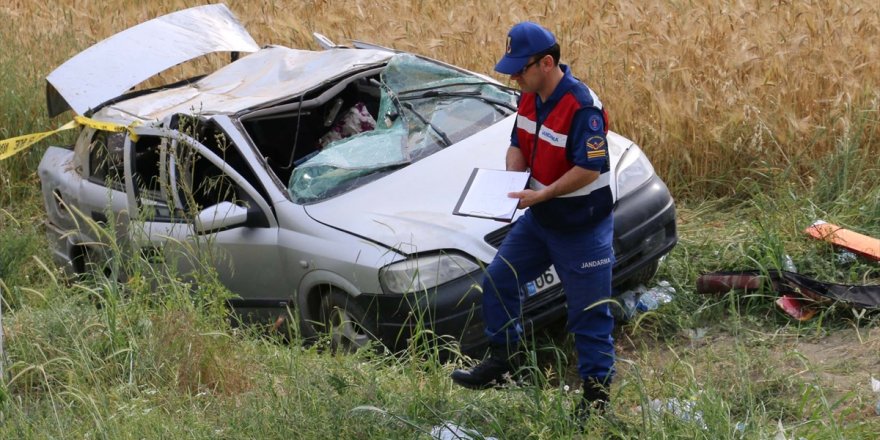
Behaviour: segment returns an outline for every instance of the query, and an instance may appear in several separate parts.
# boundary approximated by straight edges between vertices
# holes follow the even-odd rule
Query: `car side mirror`
[[[225,201],[201,210],[195,220],[195,229],[198,234],[220,229],[243,225],[247,222],[248,216],[248,209],[229,202]]]

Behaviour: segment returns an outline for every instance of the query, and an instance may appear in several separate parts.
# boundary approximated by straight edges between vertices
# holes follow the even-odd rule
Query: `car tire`
[[[644,266],[635,272],[623,283],[623,287],[627,288],[631,288],[642,284],[647,285],[657,272],[659,267],[659,260],[655,259]]]
[[[347,353],[352,353],[369,345],[371,341],[377,339],[375,321],[346,293],[337,289],[331,289],[321,295],[317,320],[307,324],[316,336],[325,336],[329,342],[332,350]]]

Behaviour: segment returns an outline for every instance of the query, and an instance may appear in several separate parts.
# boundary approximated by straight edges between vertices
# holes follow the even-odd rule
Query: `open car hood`
[[[173,13],[142,23],[110,37],[90,47],[67,61],[48,75],[46,95],[49,116],[53,117],[69,109],[82,114],[124,93],[136,85],[165,70],[179,64],[210,53],[219,52],[256,52],[259,46],[225,5],[217,4],[196,7]]]

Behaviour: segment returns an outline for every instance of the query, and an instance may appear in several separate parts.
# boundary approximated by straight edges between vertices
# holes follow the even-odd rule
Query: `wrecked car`
[[[258,45],[223,4],[191,8],[148,21],[98,43],[67,61],[47,77],[47,107],[52,117],[67,111],[130,128],[122,132],[83,127],[72,147],[48,147],[38,169],[47,216],[46,228],[57,263],[71,274],[97,270],[124,280],[120,252],[137,252],[187,273],[207,261],[236,298],[229,302],[239,315],[284,320],[290,309],[304,336],[331,334],[336,345],[354,349],[375,340],[398,349],[423,329],[457,340],[465,352],[484,344],[478,282],[511,225],[491,220],[451,214],[473,168],[503,169],[519,93],[488,77],[417,55],[357,42],[343,48],[316,34],[321,51]],[[608,138],[615,201],[614,285],[644,282],[657,271],[658,260],[676,244],[675,207],[667,188],[637,144],[611,131]],[[565,298],[553,268],[523,287],[524,315],[530,331],[565,320]],[[229,52],[233,61],[207,75],[140,91],[133,87],[182,62],[215,52]],[[105,227],[120,246],[101,245],[106,240],[78,216]]]

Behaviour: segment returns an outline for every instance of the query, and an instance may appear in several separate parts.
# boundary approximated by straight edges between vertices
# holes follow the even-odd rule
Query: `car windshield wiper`
[[[448,83],[434,86],[407,90],[399,92],[398,95],[405,95],[413,93],[435,90],[443,88],[479,85],[485,85],[492,86],[497,88],[514,94],[518,94],[520,90],[492,82],[486,81],[470,81],[468,82]]]
[[[513,112],[516,111],[516,107],[510,103],[484,96],[478,91],[462,91],[454,92],[438,90],[428,90],[418,94],[409,93],[405,96],[399,96],[400,101],[443,97],[459,97],[477,99],[491,105],[502,107],[507,109]]]
[[[412,112],[421,122],[435,131],[442,140],[444,144],[444,148],[450,146],[452,142],[444,132],[429,121],[414,108],[411,103],[401,103],[402,99],[388,85],[383,82],[373,79],[372,82],[385,89],[399,113],[402,113],[402,107],[404,107]]]
[[[409,110],[424,124],[434,130],[436,134],[440,137],[445,145],[443,146],[446,147],[453,145],[451,141],[444,131],[440,129],[435,125],[429,121],[415,109],[413,105],[408,102],[406,102],[402,105]]]

